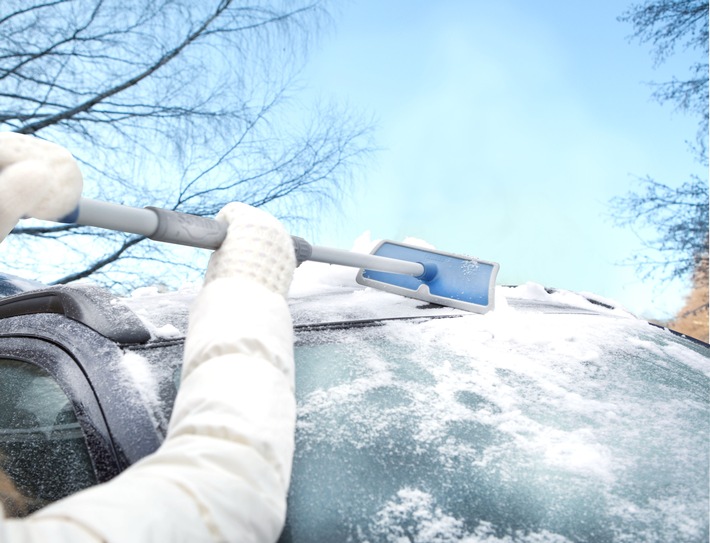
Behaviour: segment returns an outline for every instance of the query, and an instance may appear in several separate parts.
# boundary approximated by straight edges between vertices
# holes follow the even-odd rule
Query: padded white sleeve
[[[285,299],[256,282],[242,278],[218,278],[204,287],[192,309],[182,382],[165,442],[156,453],[148,456],[111,481],[86,490],[48,506],[25,519],[0,521],[0,541],[96,543],[144,543],[160,541],[195,543],[219,541],[275,542],[283,528],[294,444],[296,410],[293,389],[293,340],[290,316]]]

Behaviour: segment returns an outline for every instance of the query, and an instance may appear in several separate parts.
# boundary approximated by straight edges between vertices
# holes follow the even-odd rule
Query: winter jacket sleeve
[[[5,520],[4,533],[6,543],[60,541],[76,543],[105,541],[135,543],[147,542],[276,541],[283,526],[294,443],[295,409],[291,319],[284,297],[251,280],[240,278],[218,278],[205,285],[192,310],[182,381],[166,440],[156,453],[147,457],[110,482],[82,491],[20,520]]]
[[[220,541],[274,542],[283,528],[294,444],[295,410],[292,324],[285,297],[296,263],[290,236],[273,217],[248,206],[229,204],[217,218],[228,223],[228,237],[211,259],[203,288],[192,307],[184,357],[182,379],[164,445],[108,483],[87,489],[46,507],[24,519],[0,521],[0,543],[38,542],[97,543],[187,542],[192,543]]]

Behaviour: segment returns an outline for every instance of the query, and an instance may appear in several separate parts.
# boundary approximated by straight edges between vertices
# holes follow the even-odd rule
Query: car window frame
[[[107,481],[159,447],[163,439],[138,391],[130,385],[122,360],[127,346],[118,344],[85,325],[63,315],[46,313],[0,318],[0,339],[16,340],[15,348],[0,349],[0,357],[17,359],[23,348],[32,345],[41,352],[50,352],[54,355],[43,364],[38,364],[55,378],[75,406],[80,406],[85,415],[82,426],[85,432],[94,432],[101,438],[92,442],[97,448],[88,452],[96,459],[99,482]],[[31,362],[32,349],[25,349],[24,361]]]
[[[120,472],[119,464],[115,452],[103,415],[90,384],[73,359],[66,351],[46,339],[28,336],[0,334],[0,358],[19,361],[39,368],[49,375],[59,386],[69,401],[82,431],[90,460],[97,483],[108,481]]]

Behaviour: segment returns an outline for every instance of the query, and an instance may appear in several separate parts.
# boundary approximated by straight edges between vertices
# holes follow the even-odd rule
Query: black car
[[[708,541],[709,531],[710,353],[709,346],[638,319],[609,302],[530,284],[515,288],[497,287],[497,308],[484,316],[428,304],[356,285],[353,272],[307,264],[300,267],[289,297],[296,330],[297,440],[284,541],[499,542]],[[8,278],[0,286],[0,384],[0,465],[18,491],[31,501],[13,512],[19,516],[88,486],[108,480],[160,446],[178,386],[191,289],[162,294],[155,289],[140,289],[131,298],[117,299],[96,286],[42,288]]]

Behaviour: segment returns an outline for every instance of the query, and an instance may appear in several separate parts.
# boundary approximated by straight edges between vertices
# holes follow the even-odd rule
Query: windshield
[[[516,323],[493,316],[392,322],[376,327],[301,332],[296,351],[298,411],[297,442],[284,541],[639,541],[708,541],[708,446],[710,379],[707,349],[635,320],[584,315],[533,315]]]

